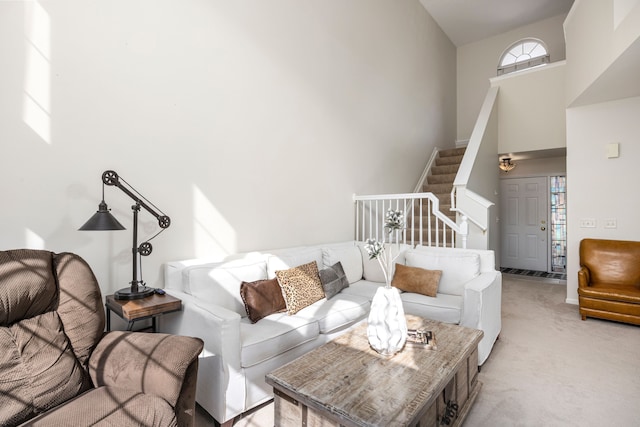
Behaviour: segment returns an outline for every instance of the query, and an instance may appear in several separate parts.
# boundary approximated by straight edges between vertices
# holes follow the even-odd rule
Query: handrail
[[[420,193],[423,188],[424,183],[430,171],[438,156],[439,150],[437,147],[434,147],[433,151],[418,182],[414,190],[414,193]]]
[[[453,221],[440,211],[438,198],[434,194],[430,193],[414,193],[352,196],[356,205],[355,220],[355,239],[360,242],[372,238],[385,242],[384,229],[384,215],[388,208],[405,211],[406,227],[401,233],[396,234],[396,240],[406,244],[433,246],[456,247],[455,236],[459,236],[461,240],[461,246],[466,249],[468,230],[467,215],[460,215],[460,225]],[[407,230],[410,230],[410,239],[407,238]],[[417,220],[416,210],[421,214]],[[427,234],[426,242],[424,238],[425,230]],[[447,229],[452,230],[447,234]],[[450,234],[450,240],[446,237]]]

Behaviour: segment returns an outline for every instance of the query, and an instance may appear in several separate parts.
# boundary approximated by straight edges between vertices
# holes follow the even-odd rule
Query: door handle
[[[544,231],[547,229],[545,227],[541,227],[541,230]]]

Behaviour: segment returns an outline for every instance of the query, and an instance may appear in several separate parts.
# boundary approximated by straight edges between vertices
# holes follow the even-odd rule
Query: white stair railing
[[[404,211],[406,220],[406,229],[396,232],[395,241],[413,246],[417,245],[447,247],[455,247],[458,239],[461,248],[466,248],[468,231],[468,223],[466,215],[458,215],[460,223],[456,223],[440,211],[438,198],[432,193],[408,193],[404,194],[396,194],[361,196],[354,195],[355,208],[355,241],[365,241],[370,238],[386,242],[387,234],[384,228],[385,212],[390,209]]]

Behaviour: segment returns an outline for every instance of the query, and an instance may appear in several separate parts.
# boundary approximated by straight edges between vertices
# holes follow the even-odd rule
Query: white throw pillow
[[[275,272],[279,270],[285,270],[315,261],[318,266],[322,266],[323,261],[322,256],[322,249],[319,247],[302,247],[296,248],[282,250],[272,251],[267,259],[268,267],[268,278],[275,278]]]
[[[265,261],[255,261],[237,260],[203,266],[196,266],[186,269],[185,273],[191,294],[198,299],[221,306],[238,313],[243,317],[248,316],[240,293],[240,286],[243,281],[250,282],[267,279],[267,266]]]
[[[383,283],[385,283],[385,279],[382,267],[377,259],[369,259],[369,256],[365,249],[361,246],[360,248],[363,260],[363,278],[368,281]]]
[[[365,280],[374,282],[385,283],[384,273],[378,259],[369,259],[369,255],[364,247],[366,243],[362,242],[358,242],[358,246],[360,250],[363,261],[363,276]],[[403,244],[398,245],[394,244],[385,243],[385,252],[389,253],[390,250],[392,255],[397,257],[392,264],[391,278],[393,277],[393,266],[396,263],[405,264],[405,252],[411,246]]]
[[[339,262],[341,263],[348,281],[351,284],[361,280],[363,276],[363,259],[360,251],[354,243],[353,245],[346,245],[339,247],[323,248],[323,264],[325,268],[332,266]]]
[[[438,293],[462,296],[464,292],[464,286],[467,282],[480,274],[480,258],[478,254],[466,252],[462,250],[460,252],[452,251],[443,251],[439,253],[412,250],[405,253],[406,263],[407,266],[416,267],[432,270],[442,270],[442,275],[439,284]]]

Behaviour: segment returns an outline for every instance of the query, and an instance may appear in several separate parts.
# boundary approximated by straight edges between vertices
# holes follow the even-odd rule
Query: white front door
[[[532,178],[523,178],[503,179],[500,183],[500,195],[501,211],[500,216],[502,240],[501,255],[501,267],[541,271],[548,271],[548,209],[549,187],[547,177],[534,177]]]

